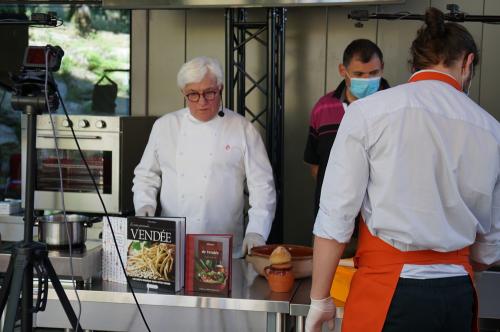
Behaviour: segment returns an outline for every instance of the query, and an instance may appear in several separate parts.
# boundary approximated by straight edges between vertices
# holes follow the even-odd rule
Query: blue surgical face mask
[[[372,94],[379,90],[381,77],[365,78],[351,78],[347,75],[350,79],[350,90],[352,95],[359,99],[363,98]]]

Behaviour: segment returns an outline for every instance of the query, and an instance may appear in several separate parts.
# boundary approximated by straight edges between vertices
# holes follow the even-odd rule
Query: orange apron
[[[469,261],[469,247],[456,251],[443,253],[430,250],[403,252],[393,247],[371,234],[364,222],[359,222],[359,232],[358,249],[356,253],[355,264],[358,269],[352,279],[349,293],[344,310],[342,332],[380,332],[383,328],[386,317],[404,264],[455,264],[463,266],[473,281],[473,273]],[[421,71],[416,73],[409,79],[409,83],[425,80],[437,80],[449,84],[458,90],[462,91],[460,84],[451,76],[440,72],[432,71]],[[474,289],[474,315],[472,331],[477,332],[478,328],[477,320],[478,304],[476,291]]]
[[[437,264],[454,264],[461,265],[465,268],[472,280],[472,269],[469,263],[469,247],[451,252],[440,252],[429,250],[403,252],[393,247],[371,234],[363,220],[359,226],[359,232],[358,247],[354,261],[357,268],[350,285],[350,291],[345,305],[342,328],[342,332],[377,332],[382,331],[392,298],[394,293],[404,264],[420,264],[424,265]],[[474,289],[474,314],[472,331],[478,332],[477,317],[477,297]]]

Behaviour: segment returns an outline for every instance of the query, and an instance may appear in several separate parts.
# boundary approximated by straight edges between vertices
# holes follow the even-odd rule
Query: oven
[[[151,128],[154,122],[155,117],[103,116],[79,115],[71,116],[69,122],[64,115],[53,115],[56,132],[55,138],[52,129],[49,115],[37,116],[36,143],[36,175],[34,201],[35,209],[62,210],[59,173],[55,144],[57,138],[61,164],[66,211],[102,214],[104,211],[87,170],[82,160],[71,132],[72,125],[82,151],[96,182],[109,214],[125,215],[133,211],[133,197],[131,189],[134,169],[139,162],[147,142]],[[25,195],[26,145],[27,134],[26,129],[26,121],[22,121],[22,189],[23,207]]]

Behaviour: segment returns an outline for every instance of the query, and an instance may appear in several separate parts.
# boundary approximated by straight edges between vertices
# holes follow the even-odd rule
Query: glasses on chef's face
[[[219,90],[208,90],[206,91],[201,92],[203,93],[195,92],[190,92],[186,94],[185,95],[186,99],[190,101],[191,102],[198,102],[199,100],[202,95],[206,102],[207,101],[211,101],[215,100],[219,93]]]

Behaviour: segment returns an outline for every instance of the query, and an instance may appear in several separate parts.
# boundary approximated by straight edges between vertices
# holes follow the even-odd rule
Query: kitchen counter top
[[[25,222],[23,221],[24,215],[22,214],[18,214],[10,215],[0,214],[0,223],[19,223],[23,224]]]
[[[173,312],[177,309],[196,308],[254,312],[263,313],[267,320],[267,331],[284,331],[285,318],[290,310],[290,303],[301,281],[296,281],[293,290],[287,293],[274,293],[269,290],[266,279],[258,275],[249,264],[242,259],[233,260],[232,291],[228,298],[208,293],[194,293],[188,294],[183,291],[173,294],[148,291],[144,289],[134,289],[138,300],[153,330],[161,330],[166,310]],[[118,331],[145,330],[138,315],[132,294],[126,285],[110,282],[100,281],[87,286],[78,292],[82,305],[82,326],[86,329]],[[70,327],[54,290],[50,289],[48,295],[47,311],[38,313],[36,319],[36,325],[42,327]],[[76,309],[76,294],[68,289],[67,296]],[[179,311],[179,319],[185,319],[189,315],[189,311]],[[110,320],[116,314],[125,319]]]
[[[248,310],[266,312],[289,313],[289,304],[295,291],[300,285],[296,280],[293,290],[287,293],[275,293],[269,290],[266,279],[254,275],[244,260],[240,259],[233,259],[232,292],[226,297],[217,294],[205,293],[187,293],[183,290],[176,293],[157,292],[153,290],[139,289],[133,288],[140,303],[148,305],[157,305],[234,310]],[[79,291],[80,299],[84,301],[96,301],[108,303],[134,304],[132,295],[127,285],[118,283],[99,280]],[[75,299],[70,292],[68,295],[71,300]],[[250,279],[245,273],[250,272]],[[237,276],[242,276],[243,271],[243,279]]]
[[[476,285],[479,301],[479,317],[486,319],[495,319],[500,320],[500,307],[499,303],[500,295],[500,268],[497,266],[480,273],[476,273],[475,277]]]
[[[93,278],[100,277],[101,273],[102,249],[102,242],[88,240],[84,248],[73,248],[73,270],[76,281],[77,280],[90,283]],[[49,250],[48,255],[56,273],[61,279],[70,279],[71,273],[69,262],[69,250]],[[0,246],[0,273],[4,273],[7,269],[9,263],[12,250],[16,243],[14,242],[2,242]]]
[[[24,230],[24,215],[20,214],[14,215],[0,215],[0,229],[1,239],[5,241],[19,241],[23,240]]]

